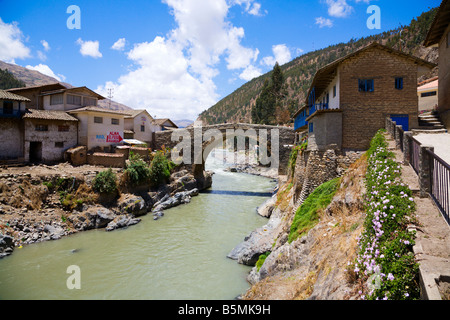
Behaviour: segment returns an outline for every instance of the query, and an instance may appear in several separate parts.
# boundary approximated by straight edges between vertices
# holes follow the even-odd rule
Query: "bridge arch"
[[[205,162],[211,151],[217,146],[237,137],[237,146],[242,147],[248,139],[248,146],[259,145],[260,155],[259,159],[262,164],[269,165],[278,169],[279,174],[285,174],[291,150],[295,140],[295,133],[293,128],[250,124],[219,124],[221,125],[202,126],[198,125],[189,128],[158,132],[155,134],[154,149],[160,149],[164,146],[168,148],[176,150],[182,148],[183,157],[189,155],[190,163],[183,163],[184,166],[191,170],[195,178],[200,182],[204,178],[205,166]]]

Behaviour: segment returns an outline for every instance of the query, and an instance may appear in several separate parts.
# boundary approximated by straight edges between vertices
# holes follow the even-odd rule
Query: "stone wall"
[[[438,111],[441,115],[441,119],[448,130],[450,128],[450,67],[450,48],[447,44],[447,36],[450,32],[450,25],[449,25],[443,36],[439,45],[439,82]]]
[[[88,164],[92,165],[115,168],[125,168],[126,164],[126,160],[124,155],[122,154],[100,153],[95,153],[87,155],[87,160]]]
[[[1,119],[0,124],[0,160],[15,159],[23,156],[23,125],[20,119]]]

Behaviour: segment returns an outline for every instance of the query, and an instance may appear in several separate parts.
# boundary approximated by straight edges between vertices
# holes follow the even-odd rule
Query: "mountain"
[[[292,116],[298,109],[305,99],[308,90],[315,74],[320,68],[365,46],[372,42],[376,41],[388,46],[434,63],[438,63],[438,50],[434,48],[426,48],[422,45],[436,13],[437,7],[412,20],[408,26],[401,26],[394,30],[388,31],[375,35],[358,39],[352,39],[346,43],[341,43],[305,54],[282,66],[281,67],[285,79],[284,88],[287,93],[282,106]],[[234,123],[240,122],[251,123],[251,111],[260,94],[266,79],[270,81],[272,71],[248,82],[210,108],[201,113],[198,119],[205,124]],[[433,70],[426,78],[437,75],[437,70]],[[279,124],[287,124],[282,119]],[[417,79],[420,81],[425,79]]]
[[[182,119],[180,120],[172,120],[178,127],[179,128],[185,128],[189,126],[195,122],[192,120],[186,119]]]
[[[75,87],[69,83],[61,82],[54,78],[43,74],[35,70],[31,70],[14,64],[10,64],[2,61],[0,61],[0,70],[7,70],[18,80],[23,82],[27,86],[36,86],[55,83],[59,82],[63,85],[68,88]],[[115,110],[128,110],[132,109],[132,108],[114,101],[110,103],[109,99],[98,100],[98,106],[108,109]]]

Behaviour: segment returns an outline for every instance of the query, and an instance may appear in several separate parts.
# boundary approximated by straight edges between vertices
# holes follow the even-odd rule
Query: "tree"
[[[252,110],[252,123],[259,124],[274,125],[278,123],[277,114],[277,109],[282,109],[283,100],[286,95],[284,87],[284,75],[277,61],[273,69],[270,83],[268,79],[265,79],[261,93],[257,99],[255,105]]]
[[[10,72],[6,69],[4,70],[0,69],[0,89],[7,90],[5,89],[24,87],[26,86],[24,82],[20,80],[19,80]]]

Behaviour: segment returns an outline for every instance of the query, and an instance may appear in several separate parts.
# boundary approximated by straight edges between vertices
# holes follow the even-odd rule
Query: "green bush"
[[[149,180],[150,174],[150,170],[148,164],[138,155],[130,152],[129,163],[126,167],[125,172],[129,181],[133,185],[138,185],[145,182]]]
[[[323,184],[314,190],[298,209],[294,217],[290,233],[288,239],[289,243],[290,243],[303,235],[316,225],[318,221],[319,215],[318,217],[319,210],[324,209],[331,203],[332,199],[339,187],[340,183],[340,178],[336,178]]]
[[[149,177],[150,181],[153,185],[157,186],[168,181],[170,177],[172,171],[175,166],[173,162],[169,161],[169,159],[165,156],[163,152],[157,151],[155,155],[150,164],[149,173]]]
[[[260,255],[258,261],[256,263],[257,271],[259,272],[266,259],[271,253],[270,251],[269,251],[265,253]]]
[[[117,181],[117,177],[115,173],[113,172],[111,168],[110,169],[98,173],[94,179],[92,185],[93,190],[99,193],[105,193],[110,194],[115,192],[118,188]]]

